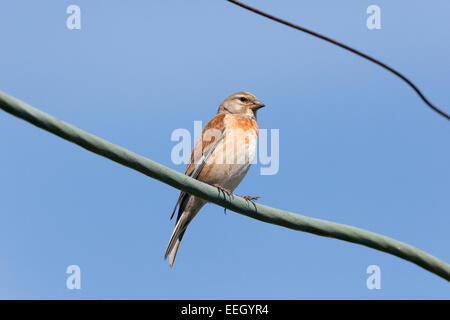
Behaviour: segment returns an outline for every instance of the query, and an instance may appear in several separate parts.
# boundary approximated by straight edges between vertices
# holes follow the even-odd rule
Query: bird
[[[257,116],[257,111],[265,106],[252,93],[241,91],[228,96],[220,105],[216,114],[206,125],[194,146],[185,173],[188,176],[216,187],[221,191],[230,195],[245,177],[255,156],[256,152],[259,130],[256,120]],[[207,201],[195,196],[181,192],[170,219],[172,219],[178,207],[178,213],[176,223],[164,256],[165,261],[169,257],[170,268],[173,266],[181,241],[189,224]],[[260,197],[240,196],[249,201],[258,199]]]

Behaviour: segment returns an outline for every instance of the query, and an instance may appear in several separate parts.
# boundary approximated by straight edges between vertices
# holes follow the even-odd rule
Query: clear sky
[[[221,0],[181,1],[135,1],[103,0],[39,1],[7,0],[0,2],[0,89],[76,126],[184,173],[184,165],[175,165],[171,159],[171,150],[177,144],[169,139],[176,128],[184,128],[192,132],[195,120],[208,121],[215,113],[220,102],[230,94],[244,89],[253,93],[268,106],[257,115],[260,129],[279,129],[279,171],[273,175],[261,175],[259,162],[252,168],[235,193],[262,196],[261,203],[310,216],[364,228],[403,241],[450,262],[450,123],[429,109],[404,82],[371,63],[320,40],[271,22]],[[450,287],[447,281],[399,258],[358,245],[299,232],[257,221],[209,204],[203,208],[186,233],[173,269],[162,258],[174,225],[169,219],[179,191],[89,152],[0,111],[0,298],[90,299],[95,298],[152,299],[242,298],[291,299],[316,298],[450,298]],[[425,1],[288,1],[250,0],[246,2],[349,44],[397,68],[415,82],[432,102],[450,112],[450,86],[449,4],[448,0]],[[77,264],[81,269],[81,290],[66,289],[66,267]],[[81,8],[81,30],[68,30],[66,8],[73,3]],[[368,30],[366,7],[374,4],[381,7],[381,30]],[[366,286],[367,266],[378,265],[381,271],[381,290],[369,290]]]

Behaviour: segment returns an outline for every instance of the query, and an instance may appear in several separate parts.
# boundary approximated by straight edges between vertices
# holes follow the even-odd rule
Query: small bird
[[[265,106],[253,94],[246,92],[238,92],[228,97],[220,104],[217,114],[208,122],[194,146],[185,174],[193,178],[211,185],[230,195],[239,184],[247,173],[256,153],[258,134],[259,129],[256,120],[256,111]],[[181,192],[171,216],[171,220],[178,206],[178,212],[177,221],[165,254],[165,259],[169,258],[170,267],[173,266],[179,246],[188,225],[199,211],[207,203],[203,199]],[[241,196],[247,200],[255,200],[259,197]]]

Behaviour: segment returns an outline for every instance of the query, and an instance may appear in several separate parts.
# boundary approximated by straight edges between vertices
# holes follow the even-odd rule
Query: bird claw
[[[261,197],[258,196],[238,196],[248,201],[257,200]]]
[[[231,196],[233,195],[232,191],[229,190],[217,184],[213,184],[211,185],[217,188],[228,195]],[[258,200],[261,197],[257,196],[238,196],[248,201]],[[224,208],[224,212],[226,215],[226,208]]]
[[[230,196],[232,195],[232,191],[228,190],[229,189],[224,188],[217,184],[213,184],[212,186],[216,187],[223,192]]]

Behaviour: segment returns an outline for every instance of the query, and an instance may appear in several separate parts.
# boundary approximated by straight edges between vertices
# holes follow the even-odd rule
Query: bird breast
[[[227,114],[224,119],[225,127],[225,135],[207,161],[198,179],[213,184],[218,183],[223,187],[231,190],[235,189],[245,176],[256,154],[258,134],[258,127],[256,121],[250,118],[236,115]]]

